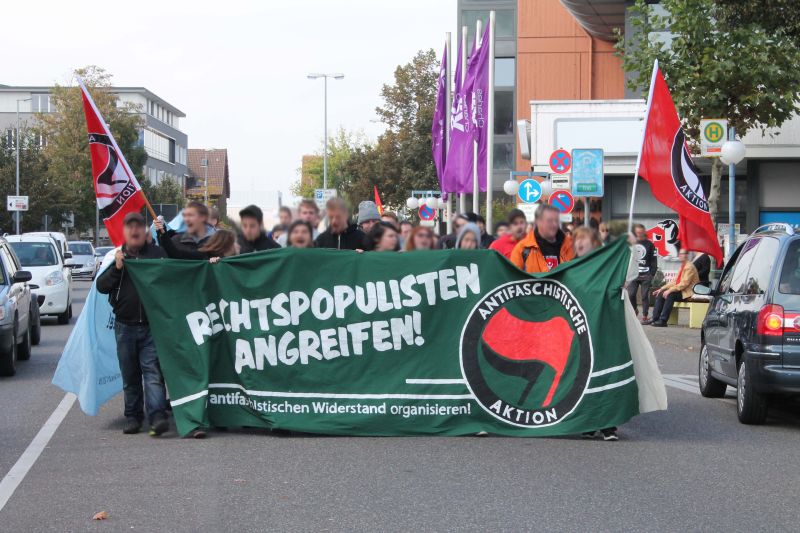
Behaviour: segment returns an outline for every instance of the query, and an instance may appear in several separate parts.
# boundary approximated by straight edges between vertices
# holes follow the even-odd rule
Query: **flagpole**
[[[451,129],[452,85],[452,71],[451,67],[452,63],[451,48],[451,32],[446,32],[445,49],[445,56],[446,62],[445,66],[446,80],[446,88],[445,92],[446,103],[445,108],[447,112],[445,114],[445,154],[449,153]],[[452,195],[448,194],[445,206],[446,228],[447,235],[452,232],[452,208],[453,202]]]
[[[642,129],[642,137],[635,167],[634,179],[630,204],[627,233],[631,234],[633,223],[633,212],[639,174],[639,169],[641,160],[641,156],[646,134],[646,128],[651,106],[656,75],[658,71],[658,61],[657,58],[654,62],[653,68],[644,117]]]
[[[479,193],[478,150],[478,144],[477,140],[473,138],[473,183],[472,210],[474,214],[479,214]],[[479,18],[476,22],[476,26],[475,43],[476,41],[475,51],[476,57],[478,54],[482,44],[481,40],[482,32],[482,22]]]
[[[119,159],[119,163],[122,164],[129,178],[138,183],[134,174],[130,168],[111,131],[109,125],[104,123],[111,143],[114,148],[121,157]],[[90,105],[98,118],[102,118],[102,115],[99,111],[91,95],[80,77],[76,77],[82,91],[85,95]],[[146,207],[153,220],[157,220],[157,216],[145,194],[143,189],[139,188],[143,199],[144,199]]]
[[[486,165],[487,169],[486,182],[487,186],[486,199],[486,230],[488,234],[493,234],[493,171],[494,149],[494,96],[495,90],[494,86],[495,70],[495,11],[491,10],[489,14],[489,58],[487,108],[487,161]]]
[[[467,48],[468,26],[462,26],[461,37],[461,78],[460,83],[462,88],[466,77],[467,63],[467,53],[466,46]],[[466,210],[466,202],[465,193],[461,192],[459,194],[459,212],[463,214]]]

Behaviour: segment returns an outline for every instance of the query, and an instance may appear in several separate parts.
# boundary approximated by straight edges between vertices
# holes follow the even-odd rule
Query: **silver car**
[[[68,248],[73,257],[65,262],[71,268],[73,278],[81,278],[94,279],[102,259],[98,260],[92,243],[87,241],[68,241]]]

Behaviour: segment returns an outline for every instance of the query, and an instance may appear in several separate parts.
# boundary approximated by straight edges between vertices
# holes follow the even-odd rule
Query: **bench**
[[[710,300],[699,296],[695,296],[682,302],[676,302],[674,305],[668,321],[668,325],[679,325],[697,329],[701,327],[704,318],[710,304]]]

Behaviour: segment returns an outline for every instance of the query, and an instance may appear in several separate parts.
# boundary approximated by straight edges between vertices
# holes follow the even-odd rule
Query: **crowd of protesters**
[[[114,263],[97,278],[97,291],[107,294],[116,315],[115,334],[122,373],[126,422],[123,428],[124,433],[139,433],[147,413],[151,436],[161,435],[168,428],[166,412],[168,401],[145,311],[129,277],[124,274],[124,259],[163,258],[205,260],[215,263],[225,257],[286,247],[336,249],[363,252],[411,252],[444,249],[463,250],[489,249],[498,253],[520,269],[530,273],[547,272],[564,263],[583,256],[611,241],[609,229],[605,222],[586,228],[561,224],[559,210],[545,203],[539,203],[530,224],[522,210],[514,209],[490,232],[483,217],[475,213],[463,213],[453,216],[450,233],[438,236],[434,227],[399,219],[395,213],[380,210],[373,201],[362,201],[353,212],[342,198],[332,198],[325,204],[324,215],[315,201],[303,199],[294,213],[289,207],[281,207],[278,213],[279,223],[266,231],[262,209],[251,204],[240,211],[238,227],[226,227],[216,210],[196,201],[189,202],[182,211],[184,231],[176,232],[168,228],[163,220],[155,220],[156,239],[146,228],[145,219],[138,213],[129,213],[124,220],[125,244],[116,252]],[[693,284],[707,281],[711,263],[707,256],[699,256],[692,263],[684,250],[679,255],[681,265],[676,278],[650,293],[657,269],[657,251],[642,225],[636,224],[630,241],[634,248],[637,271],[626,287],[633,309],[637,312],[641,300],[642,324],[665,326],[675,302],[691,297]],[[617,440],[616,428],[607,428],[584,436],[601,436],[606,440]],[[204,428],[197,428],[188,435],[199,439],[206,436]],[[655,300],[652,319],[649,314],[651,293]],[[327,224],[320,232],[323,219]]]

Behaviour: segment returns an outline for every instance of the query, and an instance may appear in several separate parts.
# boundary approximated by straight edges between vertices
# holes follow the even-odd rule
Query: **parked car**
[[[766,420],[769,402],[784,396],[800,393],[800,233],[790,226],[783,224],[771,224],[758,228],[734,253],[713,290],[697,285],[694,289],[697,294],[710,294],[712,299],[701,330],[702,341],[699,359],[699,384],[701,394],[706,397],[722,397],[729,385],[737,388],[737,411],[739,420],[746,424],[761,424]]]
[[[68,248],[72,255],[71,260],[67,261],[67,266],[71,266],[73,278],[82,278],[94,279],[102,259],[99,260],[92,243],[87,241],[68,241]]]
[[[35,290],[39,301],[39,310],[41,315],[56,315],[59,324],[67,324],[72,316],[72,305],[71,298],[72,276],[71,270],[65,263],[58,251],[58,242],[51,237],[46,235],[23,234],[18,236],[7,236],[6,239],[17,255],[22,266],[33,275],[33,283],[38,286]]]
[[[31,288],[28,284],[32,276],[30,272],[23,270],[13,250],[5,239],[0,236],[0,376],[10,376],[15,373],[17,360],[26,360],[30,357],[35,334],[37,343],[40,327],[36,302],[31,293]]]
[[[64,263],[68,263],[72,256],[71,252],[69,251],[67,238],[64,233],[51,231],[47,231],[45,232],[32,232],[26,233],[23,235],[36,236],[44,236],[52,238],[55,242]]]

